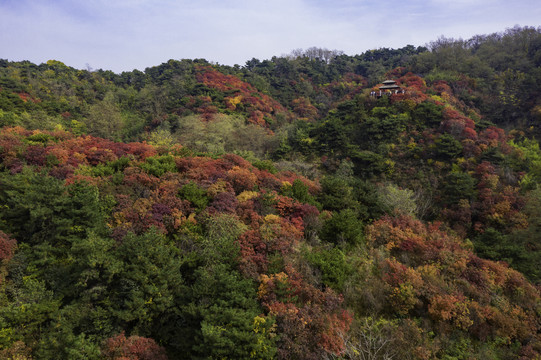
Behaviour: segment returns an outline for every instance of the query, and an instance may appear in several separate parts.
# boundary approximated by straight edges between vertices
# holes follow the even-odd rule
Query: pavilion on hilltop
[[[382,84],[378,89],[377,91],[373,91],[369,94],[374,97],[380,97],[384,95],[389,95],[405,93],[405,91],[398,85],[397,85],[395,80],[385,80]]]

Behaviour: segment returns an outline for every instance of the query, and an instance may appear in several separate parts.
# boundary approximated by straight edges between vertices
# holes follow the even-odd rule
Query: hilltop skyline
[[[532,0],[521,0],[514,2],[479,0],[464,0],[449,2],[443,0],[370,2],[349,0],[331,1],[274,0],[270,1],[222,1],[208,0],[196,2],[162,0],[158,1],[141,0],[108,2],[103,0],[76,2],[66,0],[37,2],[29,0],[1,0],[0,8],[0,57],[13,61],[28,60],[39,64],[50,59],[59,60],[72,67],[111,70],[118,73],[158,65],[170,59],[189,59],[202,58],[225,65],[243,64],[252,58],[265,59],[290,53],[293,49],[308,48],[313,46],[340,50],[352,56],[376,48],[400,48],[408,45],[423,46],[441,36],[467,39],[474,35],[499,32],[516,25],[538,27],[541,16],[541,4]]]

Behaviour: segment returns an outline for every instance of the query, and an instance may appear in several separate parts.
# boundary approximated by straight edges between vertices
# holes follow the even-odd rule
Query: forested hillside
[[[268,60],[251,59],[243,66],[225,66],[201,60],[172,60],[143,71],[122,72],[77,70],[52,59],[44,64],[0,60],[0,359],[538,359],[541,355],[541,160],[541,28],[517,27],[502,32],[463,40],[440,38],[424,47],[383,48],[351,56],[335,50],[311,48]],[[393,91],[382,89],[384,80],[394,80]]]

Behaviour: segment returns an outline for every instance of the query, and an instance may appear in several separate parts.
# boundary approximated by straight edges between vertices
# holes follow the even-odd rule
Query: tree
[[[183,289],[183,279],[180,269],[183,262],[179,249],[172,244],[161,234],[152,229],[141,235],[128,234],[115,251],[117,259],[121,260],[120,269],[112,266],[104,272],[105,279],[109,278],[108,291],[103,299],[105,304],[110,303],[110,310],[120,328],[144,335],[150,335],[161,330],[154,327],[155,323],[175,313],[174,305],[175,299]]]
[[[2,231],[0,231],[0,264],[5,260],[9,260],[11,259],[16,248],[16,246],[17,242]]]
[[[395,333],[398,329],[397,322],[387,320],[382,318],[376,319],[368,317],[361,319],[355,323],[355,328],[348,334],[344,334],[345,340],[345,354],[348,359],[373,360],[391,360],[396,358],[399,354],[400,350],[397,346],[399,342]]]
[[[389,213],[397,212],[405,214],[412,216],[415,216],[417,212],[417,206],[415,202],[414,195],[413,191],[409,189],[401,189],[397,186],[393,184],[387,184],[379,188],[379,197],[382,204],[383,208],[386,208]]]
[[[496,238],[491,243],[491,247],[498,252],[496,259],[509,259],[510,265],[523,273],[533,282],[539,284],[541,281],[541,240],[540,236],[541,224],[541,188],[537,188],[529,193],[525,211],[528,217],[528,227],[524,229],[519,229],[506,236],[504,239]]]
[[[321,231],[321,237],[326,241],[337,244],[345,243],[351,245],[359,244],[363,237],[363,226],[362,222],[358,220],[355,212],[351,209],[344,209],[339,212],[335,212],[332,217],[325,222]]]
[[[135,336],[126,337],[123,332],[115,336],[110,338],[105,341],[102,350],[102,355],[104,359],[111,360],[129,359],[136,360],[167,360],[168,358],[164,348],[160,347],[153,339]]]
[[[416,106],[411,115],[413,119],[417,121],[421,124],[427,127],[435,127],[441,123],[442,119],[442,108],[439,106],[431,102],[426,101]]]
[[[437,156],[444,160],[453,160],[458,157],[458,155],[462,153],[462,146],[459,141],[455,139],[452,135],[448,134],[442,134],[436,139],[435,143]]]
[[[108,92],[102,101],[95,104],[90,107],[88,116],[84,121],[89,134],[113,140],[120,140],[124,121],[118,105],[112,92]]]
[[[244,278],[235,270],[224,264],[217,264],[197,269],[194,275],[196,280],[187,296],[186,301],[182,306],[182,310],[187,326],[178,329],[175,338],[175,343],[180,345],[179,354],[197,358],[227,358],[244,359],[248,358],[265,359],[273,359],[276,352],[274,333],[272,329],[273,321],[272,317],[263,316],[255,296],[256,290],[252,281]]]
[[[465,199],[471,201],[474,197],[476,193],[475,190],[475,179],[470,175],[468,173],[453,171],[446,176],[445,181],[443,187],[443,194],[445,198],[447,204],[451,205],[458,203],[460,199]]]
[[[104,229],[105,221],[101,208],[97,188],[84,183],[78,182],[67,187],[59,180],[48,175],[44,172],[36,172],[29,168],[24,168],[22,172],[13,176],[9,176],[5,173],[0,173],[0,183],[2,187],[0,191],[0,198],[5,205],[0,210],[0,226],[6,231],[14,235],[19,241],[34,245],[44,243],[48,243],[60,248],[65,247],[75,238],[86,236],[87,232],[93,229]]]
[[[348,182],[347,179],[337,176],[326,176],[321,181],[322,190],[318,195],[318,200],[324,209],[337,211],[342,209],[351,208],[355,208],[356,203],[353,197],[353,189]]]

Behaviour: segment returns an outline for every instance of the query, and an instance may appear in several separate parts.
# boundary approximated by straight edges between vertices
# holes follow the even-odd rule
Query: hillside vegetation
[[[538,359],[541,355],[541,156],[539,147],[541,111],[541,28],[517,27],[499,33],[460,40],[440,38],[424,47],[374,50],[353,56],[316,47],[268,60],[251,59],[243,66],[222,66],[202,60],[171,60],[159,66],[120,74],[73,69],[56,60],[40,63],[0,61],[0,359]],[[373,96],[386,79],[394,80],[402,91],[391,95]]]

